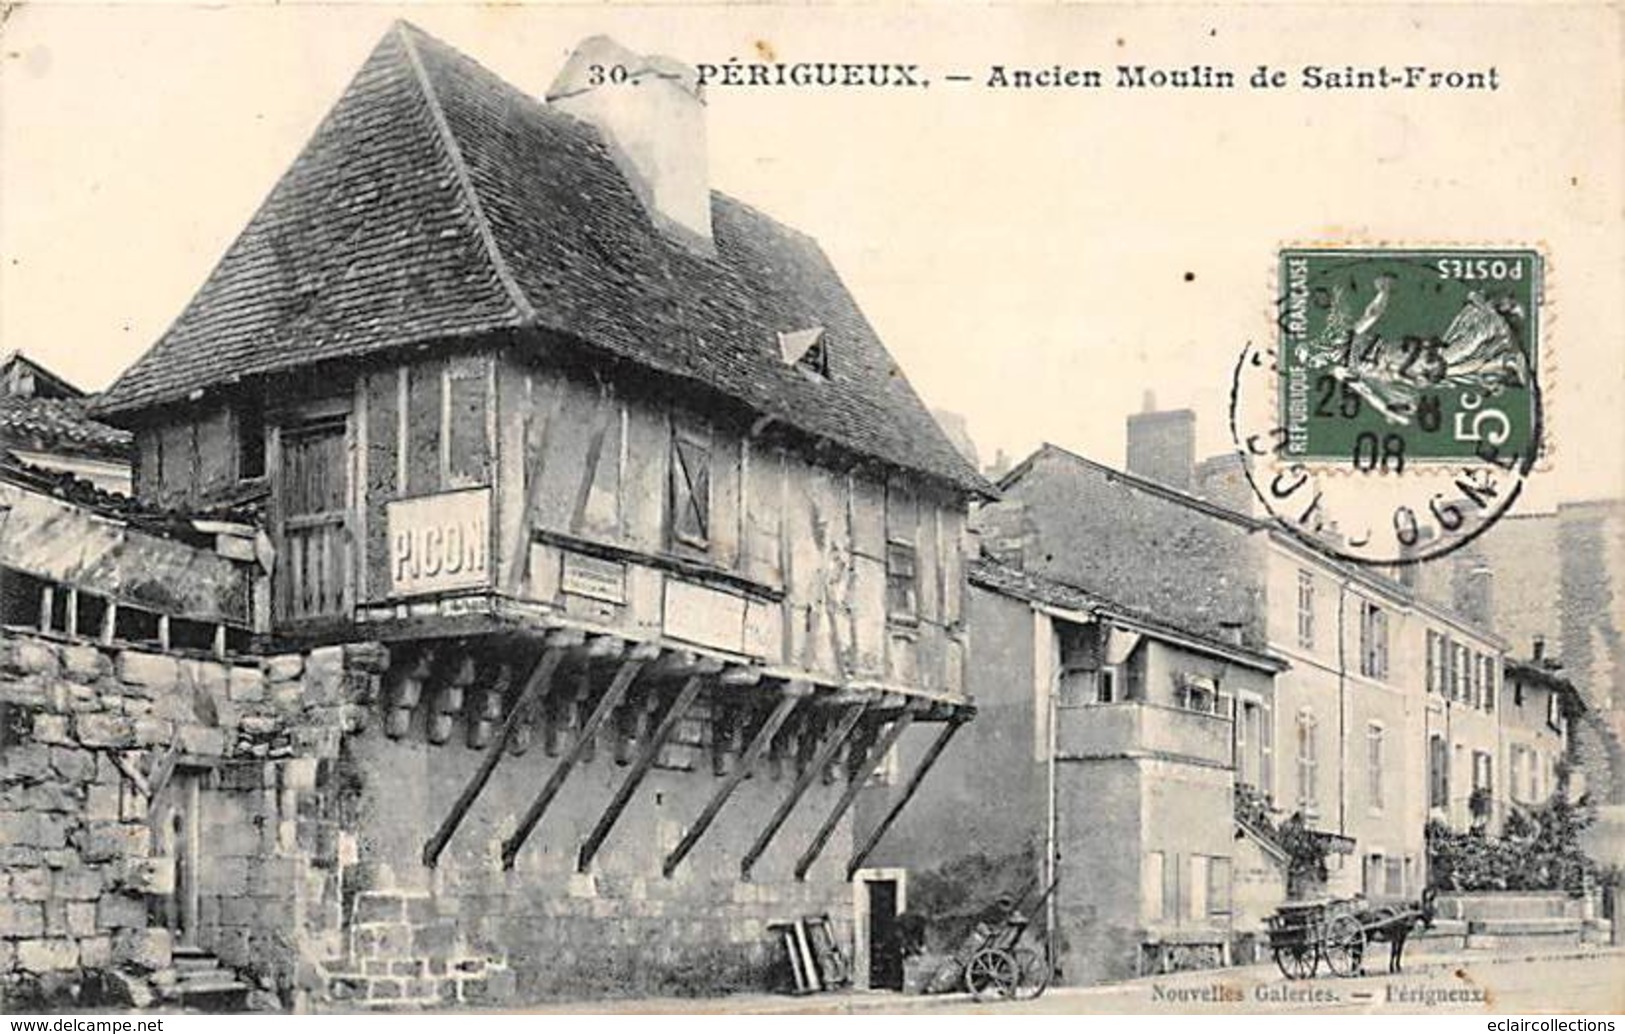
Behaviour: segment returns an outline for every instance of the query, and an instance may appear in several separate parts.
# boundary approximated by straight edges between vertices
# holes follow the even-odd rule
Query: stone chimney
[[[1247,476],[1243,460],[1237,453],[1220,453],[1196,464],[1191,490],[1200,497],[1234,512],[1255,517],[1259,511],[1257,497]]]
[[[591,123],[600,131],[615,161],[657,228],[681,245],[705,254],[713,253],[704,95],[695,69],[669,58],[636,54],[602,34],[580,42],[545,96],[549,106]]]
[[[1466,618],[1484,629],[1493,629],[1495,625],[1494,598],[1494,572],[1482,554],[1458,554],[1457,568],[1454,583],[1455,609]]]
[[[1184,491],[1191,491],[1195,461],[1195,413],[1189,409],[1157,411],[1153,394],[1148,391],[1145,396],[1145,411],[1128,416],[1126,468],[1129,472]]]

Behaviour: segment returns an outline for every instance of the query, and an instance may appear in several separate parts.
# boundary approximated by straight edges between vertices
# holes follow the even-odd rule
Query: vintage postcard
[[[1618,4],[259,4],[0,5],[0,1014],[972,1013],[1470,1014],[1508,1030],[1605,1031],[1625,1005],[1625,20]],[[1582,1014],[1566,1026],[1518,1027],[1520,1014]]]

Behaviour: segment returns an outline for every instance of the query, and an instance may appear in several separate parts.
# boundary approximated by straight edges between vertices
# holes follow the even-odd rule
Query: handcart
[[[1002,916],[977,924],[968,943],[955,957],[964,957],[963,986],[979,1001],[998,999],[1029,1000],[1039,997],[1047,987],[1054,969],[1046,949],[1026,942],[1025,936],[1031,924],[1031,915],[1041,908],[1056,886],[1052,882],[1037,899],[1024,908],[1027,892],[1004,909]]]

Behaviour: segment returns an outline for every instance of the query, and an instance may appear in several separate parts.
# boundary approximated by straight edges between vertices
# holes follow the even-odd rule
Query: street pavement
[[[1372,1013],[1625,1014],[1625,949],[1590,950],[1527,955],[1473,953],[1451,956],[1421,956],[1407,961],[1406,972],[1396,977],[1373,973],[1359,978],[1318,977],[1307,981],[1288,981],[1271,965],[1181,973],[1084,988],[1054,988],[1030,1002],[972,1002],[967,995],[916,996],[881,992],[852,992],[802,997],[757,995],[707,999],[652,999],[550,1004],[531,1010],[542,1013],[639,1013],[859,1014],[961,1013],[966,1014],[1216,1013],[1233,1012],[1361,1014]]]

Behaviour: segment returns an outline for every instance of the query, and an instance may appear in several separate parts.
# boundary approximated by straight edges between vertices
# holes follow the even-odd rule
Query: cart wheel
[[[1018,970],[1018,978],[1013,993],[1014,999],[1024,1001],[1038,998],[1046,990],[1052,974],[1052,968],[1048,961],[1046,952],[1028,947],[1017,948],[1013,953]]]
[[[1352,915],[1345,914],[1334,917],[1327,925],[1322,946],[1322,953],[1331,972],[1339,976],[1347,977],[1359,974],[1363,967],[1363,957],[1365,946],[1365,932],[1360,922]]]
[[[1289,980],[1307,979],[1313,976],[1318,969],[1319,955],[1312,946],[1307,943],[1274,948],[1275,960],[1282,974]]]
[[[966,988],[977,1001],[997,1000],[1012,997],[1020,978],[1019,966],[1014,956],[1006,950],[997,948],[986,948],[977,952],[966,965],[965,976]]]

